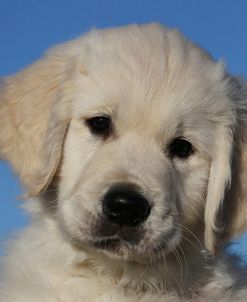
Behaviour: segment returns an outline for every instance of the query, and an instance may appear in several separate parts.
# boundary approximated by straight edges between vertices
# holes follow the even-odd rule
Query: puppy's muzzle
[[[105,195],[103,199],[103,213],[107,219],[111,222],[116,224],[120,226],[138,226],[146,220],[150,214],[151,210],[151,207],[149,203],[146,199],[135,187],[128,184],[114,185]]]

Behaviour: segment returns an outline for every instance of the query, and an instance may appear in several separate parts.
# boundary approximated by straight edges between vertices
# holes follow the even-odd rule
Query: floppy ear
[[[247,160],[247,92],[246,85],[242,82],[229,76],[229,96],[232,102],[232,111],[236,118],[226,127],[222,127],[218,129],[217,138],[217,145],[214,159],[212,160],[209,179],[208,190],[205,212],[205,243],[207,248],[214,254],[219,244],[241,233],[247,226],[247,170],[246,168]],[[216,245],[216,237],[218,241]]]
[[[222,211],[222,223],[225,228],[223,233],[222,240],[225,241],[233,238],[241,234],[245,230],[247,229],[247,83],[241,79],[231,78],[231,97],[234,101],[237,118],[237,125],[234,137],[233,151],[232,156],[232,180],[230,189],[227,193]]]
[[[211,163],[207,195],[205,210],[205,244],[208,250],[214,253],[216,248],[215,235],[219,230],[218,229],[217,219],[219,211],[223,203],[227,187],[230,183],[231,179],[231,163],[232,141],[232,133],[231,129],[223,128],[218,129],[216,136],[218,138],[217,142],[217,146],[215,152],[214,157]]]
[[[0,90],[0,157],[10,162],[30,195],[35,195],[46,189],[53,177],[59,164],[62,152],[62,147],[69,116],[64,89],[68,89],[69,84],[66,82],[65,61],[61,56],[57,56],[49,53],[47,56],[32,65],[25,70],[12,77],[6,78]]]

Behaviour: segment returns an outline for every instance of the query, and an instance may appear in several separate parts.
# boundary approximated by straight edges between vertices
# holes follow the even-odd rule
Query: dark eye
[[[191,143],[189,141],[182,137],[180,137],[175,139],[174,139],[170,146],[169,151],[171,156],[173,157],[175,156],[179,158],[184,159],[188,158],[193,152],[193,148]]]
[[[93,117],[86,120],[86,123],[92,133],[96,135],[100,135],[104,136],[108,134],[111,129],[111,118],[108,116],[95,116],[97,117]]]

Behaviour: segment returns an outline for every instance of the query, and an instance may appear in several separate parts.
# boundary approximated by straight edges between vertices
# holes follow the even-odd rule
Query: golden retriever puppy
[[[210,55],[177,32],[156,24],[139,26],[135,25],[115,29],[95,30],[80,38],[53,49],[42,59],[16,75],[5,79],[0,92],[0,153],[2,158],[9,161],[20,178],[27,191],[25,207],[31,218],[31,224],[8,246],[6,256],[2,259],[1,302],[117,302],[230,301],[246,301],[247,290],[239,274],[221,259],[219,248],[225,240],[242,231],[247,226],[246,183],[246,152],[247,90],[245,84],[227,73],[222,63],[215,62]]]

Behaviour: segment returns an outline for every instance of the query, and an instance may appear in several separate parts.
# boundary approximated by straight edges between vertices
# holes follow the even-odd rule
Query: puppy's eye
[[[97,117],[93,117],[86,120],[86,123],[92,133],[96,135],[107,135],[111,129],[111,118],[108,116],[95,116]]]
[[[193,148],[191,143],[189,141],[182,137],[180,137],[175,139],[174,139],[170,146],[169,151],[171,156],[173,157],[175,156],[179,158],[184,159],[188,158],[193,152]]]

